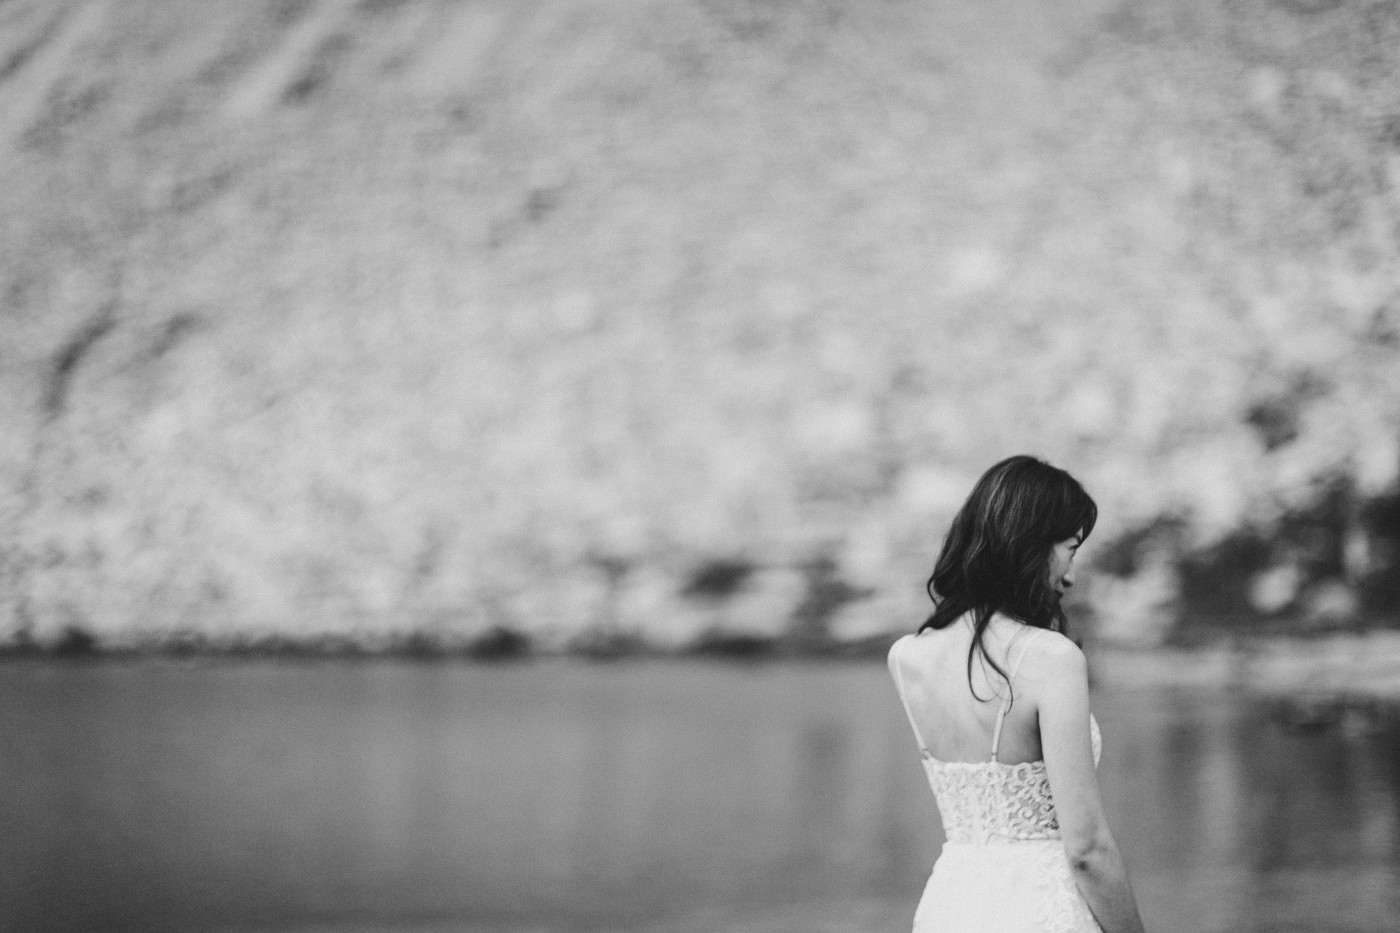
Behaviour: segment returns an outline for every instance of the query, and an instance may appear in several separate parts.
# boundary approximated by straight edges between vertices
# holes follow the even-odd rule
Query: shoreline
[[[1235,638],[1207,646],[1184,648],[1168,647],[1139,649],[1103,646],[1089,650],[1091,677],[1097,685],[1117,689],[1139,686],[1167,686],[1245,691],[1267,697],[1314,695],[1349,701],[1400,701],[1400,631],[1382,630],[1308,637]]]
[[[120,646],[95,644],[15,645],[0,649],[0,663],[99,663],[121,661],[268,661],[318,663],[361,662],[498,664],[553,663],[619,664],[662,661],[759,665],[805,663],[880,663],[897,634],[855,642],[798,645],[776,641],[747,640],[725,645],[710,643],[668,650],[631,641],[615,644],[591,643],[552,649],[531,645],[529,641],[488,637],[462,645],[411,639],[389,645],[361,645],[349,640],[307,641],[273,639],[233,644],[178,642]],[[1119,690],[1146,687],[1243,691],[1266,697],[1322,696],[1345,702],[1400,701],[1400,630],[1384,630],[1305,636],[1222,636],[1219,640],[1195,646],[1131,647],[1091,643],[1086,647],[1092,684],[1097,688]]]

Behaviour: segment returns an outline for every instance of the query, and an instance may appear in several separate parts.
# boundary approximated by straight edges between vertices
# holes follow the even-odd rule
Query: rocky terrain
[[[0,15],[0,639],[14,648],[328,646],[366,650],[715,648],[856,643],[916,626],[927,603],[921,588],[948,519],[983,468],[1008,453],[1036,452],[1080,475],[1102,506],[1077,611],[1104,644],[1147,646],[1238,632],[1331,631],[1396,624],[1400,601],[1400,5],[1332,0],[1095,2],[750,0],[267,0],[233,3],[4,0]]]

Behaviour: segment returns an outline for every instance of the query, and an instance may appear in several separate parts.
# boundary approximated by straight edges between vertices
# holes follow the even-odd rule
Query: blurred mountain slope
[[[1035,451],[1079,474],[1101,502],[1107,572],[1086,598],[1107,638],[1152,643],[1182,624],[1193,568],[1233,541],[1260,538],[1228,596],[1250,611],[1353,619],[1398,559],[1388,514],[1399,458],[1400,9],[1388,3],[862,3],[716,0],[505,2],[8,2],[0,7],[0,141],[8,181],[0,191],[0,631],[42,643],[83,631],[102,643],[342,637],[373,647],[412,632],[452,643],[500,625],[557,644],[582,636],[687,644],[726,633],[848,639],[917,624],[925,575],[947,520],[982,468],[1010,452]],[[1279,546],[1276,530],[1320,509],[1340,514],[1332,531]]]

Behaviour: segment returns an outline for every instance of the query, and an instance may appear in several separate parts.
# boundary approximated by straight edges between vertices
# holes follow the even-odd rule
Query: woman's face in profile
[[[1049,560],[1049,582],[1059,595],[1063,596],[1074,583],[1074,568],[1073,561],[1082,542],[1082,535],[1076,534],[1075,536],[1053,544]]]

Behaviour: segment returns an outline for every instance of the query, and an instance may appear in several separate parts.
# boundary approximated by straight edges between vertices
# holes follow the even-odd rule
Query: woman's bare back
[[[889,655],[891,672],[902,686],[911,717],[927,752],[940,761],[983,762],[994,760],[1007,764],[1036,761],[1042,758],[1037,703],[1019,670],[1028,651],[1045,632],[1002,616],[994,616],[982,640],[988,653],[1005,672],[1012,675],[1012,691],[1008,694],[1007,682],[979,655],[974,656],[969,684],[968,661],[973,631],[968,616],[944,628],[906,636],[895,643]],[[1009,695],[1012,700],[997,735],[997,718]]]

